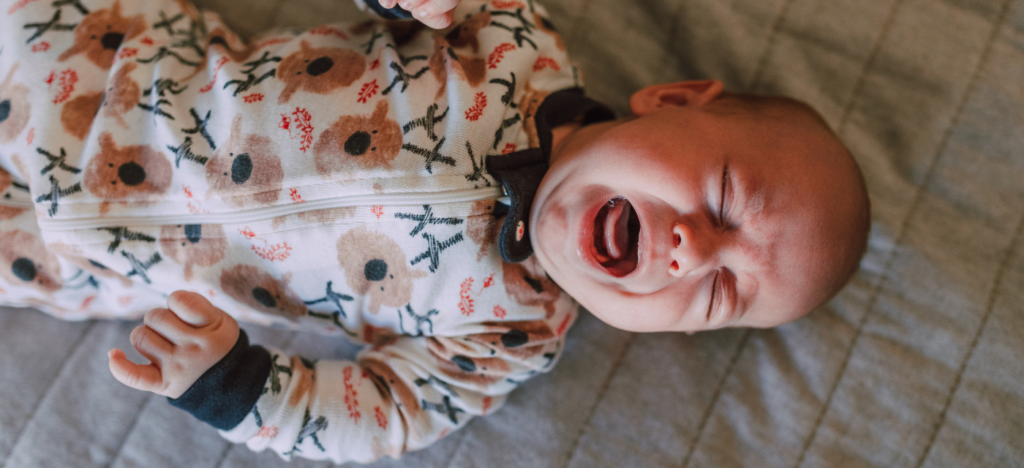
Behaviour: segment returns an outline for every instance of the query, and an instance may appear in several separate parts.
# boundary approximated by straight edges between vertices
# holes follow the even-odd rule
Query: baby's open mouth
[[[612,276],[621,277],[628,275],[636,269],[638,264],[640,224],[639,218],[629,201],[621,197],[617,197],[608,201],[599,211],[594,222],[594,246],[595,258]]]

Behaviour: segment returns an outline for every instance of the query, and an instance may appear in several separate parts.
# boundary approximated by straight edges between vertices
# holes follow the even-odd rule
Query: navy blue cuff
[[[372,11],[385,20],[396,20],[413,19],[412,13],[397,6],[389,9],[384,8],[380,5],[378,0],[364,0],[366,4]]]
[[[269,352],[260,346],[250,346],[247,335],[244,330],[240,330],[238,341],[225,357],[202,375],[179,399],[168,398],[170,404],[190,413],[198,419],[207,423],[220,430],[230,430],[239,424],[252,410],[262,393],[266,381],[270,373],[272,362]]]

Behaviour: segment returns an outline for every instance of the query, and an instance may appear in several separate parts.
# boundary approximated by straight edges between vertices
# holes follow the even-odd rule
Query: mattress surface
[[[496,414],[478,419],[430,448],[372,466],[459,467],[955,467],[1024,466],[1024,181],[1024,0],[547,0],[552,19],[585,72],[589,94],[627,115],[629,94],[648,84],[686,79],[718,78],[731,90],[790,95],[811,103],[839,133],[863,168],[871,196],[874,219],[869,250],[855,279],[839,296],[803,320],[772,330],[725,330],[694,335],[629,333],[612,329],[586,313],[571,331],[564,358],[555,371],[527,382]],[[4,467],[268,467],[285,465],[275,455],[228,444],[214,430],[155,396],[120,386],[107,371],[106,350],[129,347],[128,336],[136,322],[60,322],[33,310],[0,309],[0,464]],[[250,36],[280,26],[303,28],[353,17],[356,11],[347,0],[201,0],[199,5],[222,13],[236,31]],[[340,339],[247,326],[252,340],[321,359],[352,357],[357,348]],[[289,466],[329,466],[300,459]]]

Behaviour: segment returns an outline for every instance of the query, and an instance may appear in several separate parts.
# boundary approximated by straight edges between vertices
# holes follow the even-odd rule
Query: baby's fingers
[[[175,291],[168,298],[168,308],[172,311],[184,322],[195,327],[201,327],[212,324],[219,320],[222,320],[226,314],[216,307],[211,304],[206,298],[198,294],[186,291]]]
[[[165,387],[162,380],[162,376],[159,368],[153,364],[142,365],[136,364],[127,359],[127,357],[120,349],[114,349],[108,352],[108,364],[111,372],[115,379],[127,386],[138,390],[147,391],[155,393],[161,393]]]
[[[172,354],[174,346],[165,338],[148,326],[142,325],[135,328],[131,333],[129,339],[134,348],[150,361],[158,365],[163,361],[163,358]]]
[[[144,324],[162,336],[173,345],[181,345],[191,341],[196,332],[196,328],[186,323],[176,314],[169,309],[163,308],[157,308],[149,311],[144,318]]]
[[[412,11],[419,6],[425,2],[429,3],[429,0],[399,0],[398,3],[401,8],[407,11]]]
[[[452,12],[447,12],[439,15],[426,17],[421,17],[419,13],[415,13],[416,18],[425,25],[434,29],[445,29],[453,23],[454,13]]]
[[[459,4],[461,0],[428,0],[410,10],[416,18],[421,20],[429,18],[433,18],[450,12]]]

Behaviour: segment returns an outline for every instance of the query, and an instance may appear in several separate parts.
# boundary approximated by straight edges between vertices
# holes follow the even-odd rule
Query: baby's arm
[[[505,402],[506,395],[527,379],[550,368],[561,351],[563,336],[556,332],[559,323],[568,324],[575,314],[566,311],[547,320],[484,324],[474,327],[481,332],[459,337],[404,336],[387,339],[361,352],[356,361],[310,361],[269,348],[271,371],[258,402],[244,418],[222,434],[230,441],[246,444],[254,452],[269,448],[288,460],[294,456],[313,459],[329,459],[336,463],[351,461],[365,463],[385,455],[398,456],[404,452],[423,448],[466,424],[472,417],[493,412]],[[198,401],[213,398],[217,393],[191,395]]]
[[[132,363],[120,349],[113,349],[108,354],[110,370],[117,380],[130,387],[174,398],[180,397],[209,369],[226,356],[238,340],[240,331],[236,321],[229,315],[214,306],[201,295],[184,291],[177,291],[168,296],[168,308],[153,309],[145,315],[144,324],[134,329],[130,336],[131,343],[151,363],[144,365]]]
[[[296,455],[306,458],[367,462],[385,455],[397,456],[406,451],[422,448],[466,424],[471,417],[496,411],[510,391],[536,373],[548,371],[562,350],[563,334],[575,315],[573,310],[562,310],[545,319],[470,325],[462,337],[395,336],[385,329],[377,329],[376,345],[362,351],[357,361],[311,361],[276,350],[251,345],[234,320],[198,294],[180,291],[169,296],[167,309],[155,309],[146,315],[145,324],[132,332],[132,344],[153,363],[144,366],[129,362],[120,350],[111,350],[110,367],[116,378],[127,386],[171,397],[171,403],[221,430],[228,440],[245,443],[254,451],[270,448],[286,459]]]

